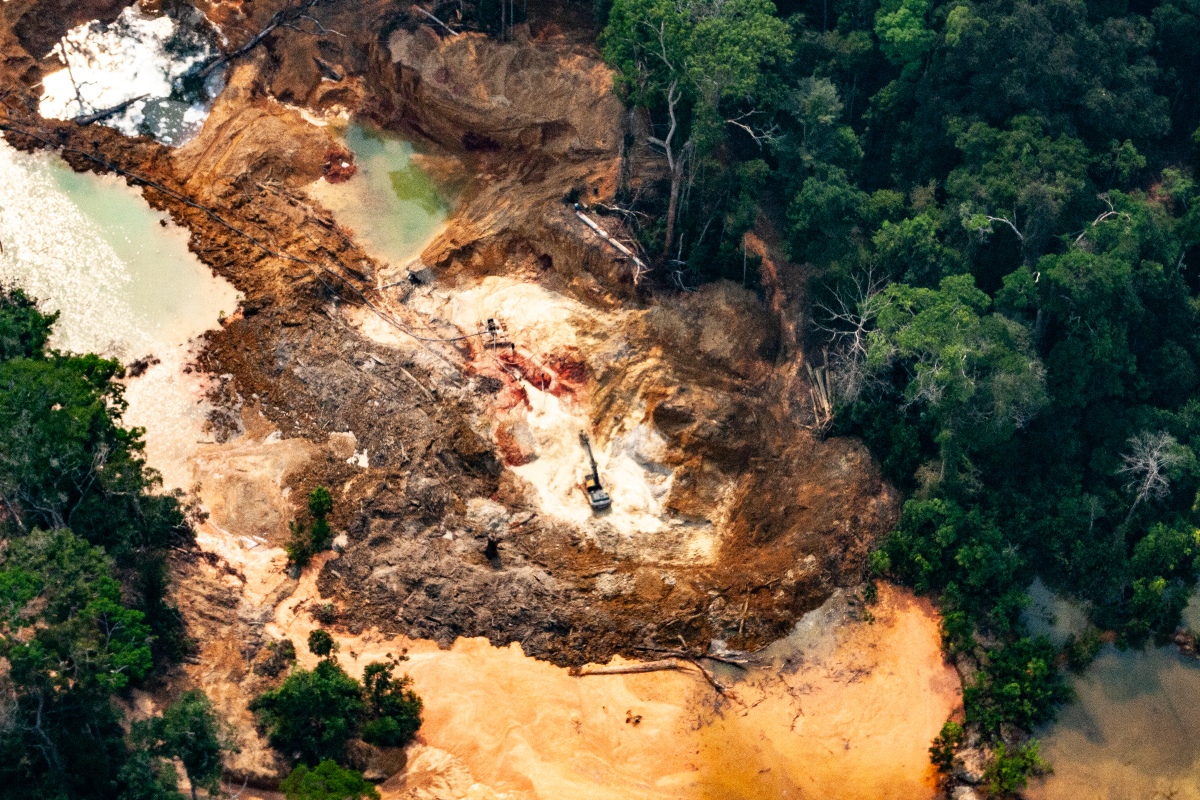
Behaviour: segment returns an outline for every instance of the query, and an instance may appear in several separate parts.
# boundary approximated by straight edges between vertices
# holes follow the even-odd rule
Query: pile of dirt
[[[377,52],[368,84],[371,98],[368,109],[386,127],[405,129],[446,146],[468,151],[517,151],[552,160],[610,157],[621,148],[623,107],[611,90],[614,76],[589,48],[570,46],[538,46],[527,43],[501,43],[475,34],[444,39],[427,26],[413,30],[398,29],[389,37],[387,50]]]

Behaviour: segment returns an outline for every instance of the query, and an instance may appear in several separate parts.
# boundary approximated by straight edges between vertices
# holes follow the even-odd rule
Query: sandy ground
[[[794,636],[763,651],[764,662],[739,675],[730,667],[716,678],[730,687],[723,698],[693,669],[629,675],[571,675],[568,671],[524,656],[518,644],[496,649],[482,639],[461,639],[446,651],[427,641],[340,635],[339,660],[351,674],[360,675],[365,664],[407,651],[406,670],[426,704],[419,742],[410,749],[408,773],[383,784],[385,799],[426,797],[544,799],[838,797],[845,800],[932,797],[934,790],[927,745],[960,701],[957,676],[941,657],[937,621],[929,604],[899,589],[883,586],[871,622],[853,621],[836,627],[838,600],[807,616]],[[316,663],[302,643],[315,625],[305,607],[319,602],[315,580],[319,563],[304,574],[295,593],[278,607],[268,633],[297,641],[302,666]],[[247,571],[265,580],[271,570]]]

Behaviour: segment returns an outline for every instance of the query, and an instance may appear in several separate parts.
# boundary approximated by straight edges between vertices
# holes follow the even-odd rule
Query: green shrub
[[[943,726],[939,734],[933,741],[929,749],[931,762],[943,775],[952,772],[955,755],[963,740],[964,731],[961,725],[948,720]]]
[[[310,494],[308,500],[308,510],[313,519],[311,527],[294,521],[289,524],[291,535],[285,547],[290,563],[301,569],[309,564],[313,555],[329,548],[332,542],[332,532],[326,518],[333,508],[331,496],[326,488],[318,486]]]
[[[978,722],[989,735],[997,735],[1001,725],[1007,723],[1026,731],[1052,718],[1056,707],[1071,698],[1071,692],[1055,665],[1056,651],[1045,637],[1019,639],[1015,642],[995,648],[988,652],[984,666],[973,684],[964,690],[964,704],[968,722]]]
[[[341,767],[331,760],[323,760],[313,769],[303,764],[297,766],[281,784],[280,789],[288,800],[369,800],[379,800],[380,795],[373,785],[364,779],[361,773]]]
[[[315,655],[321,658],[327,658],[340,649],[329,633],[321,629],[316,629],[309,634],[308,641],[308,649]]]
[[[1029,776],[1043,774],[1049,771],[1049,765],[1040,757],[1038,741],[1033,740],[1024,745],[1011,748],[1002,743],[996,746],[993,758],[986,768],[984,776],[984,782],[992,794],[1002,796],[1010,794],[1026,787]]]

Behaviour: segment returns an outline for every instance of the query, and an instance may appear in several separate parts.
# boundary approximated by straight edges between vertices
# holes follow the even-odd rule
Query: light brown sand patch
[[[339,659],[356,676],[367,663],[407,649],[409,659],[403,666],[426,703],[420,742],[454,756],[455,769],[470,775],[446,781],[439,792],[411,793],[399,779],[385,785],[387,800],[414,797],[466,797],[462,785],[474,787],[470,796],[552,799],[835,797],[842,798],[932,798],[935,786],[926,748],[960,700],[957,675],[942,659],[936,616],[929,604],[897,589],[882,586],[873,623],[851,622],[836,630],[830,649],[803,645],[782,656],[791,664],[754,667],[732,686],[731,699],[720,699],[696,671],[574,677],[565,670],[525,656],[517,644],[497,649],[482,639],[461,639],[448,651],[426,641],[341,636]],[[302,608],[316,598],[314,569],[307,572],[293,597],[279,607],[273,634],[294,638],[305,667],[316,663],[302,643],[315,624]]]

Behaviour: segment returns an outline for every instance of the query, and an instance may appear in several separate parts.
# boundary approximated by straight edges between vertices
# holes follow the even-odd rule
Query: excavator
[[[587,453],[591,466],[591,473],[586,479],[585,487],[588,495],[590,506],[594,512],[605,511],[611,507],[611,497],[601,486],[597,465],[592,452],[589,439],[586,433],[580,432],[580,440]]]

